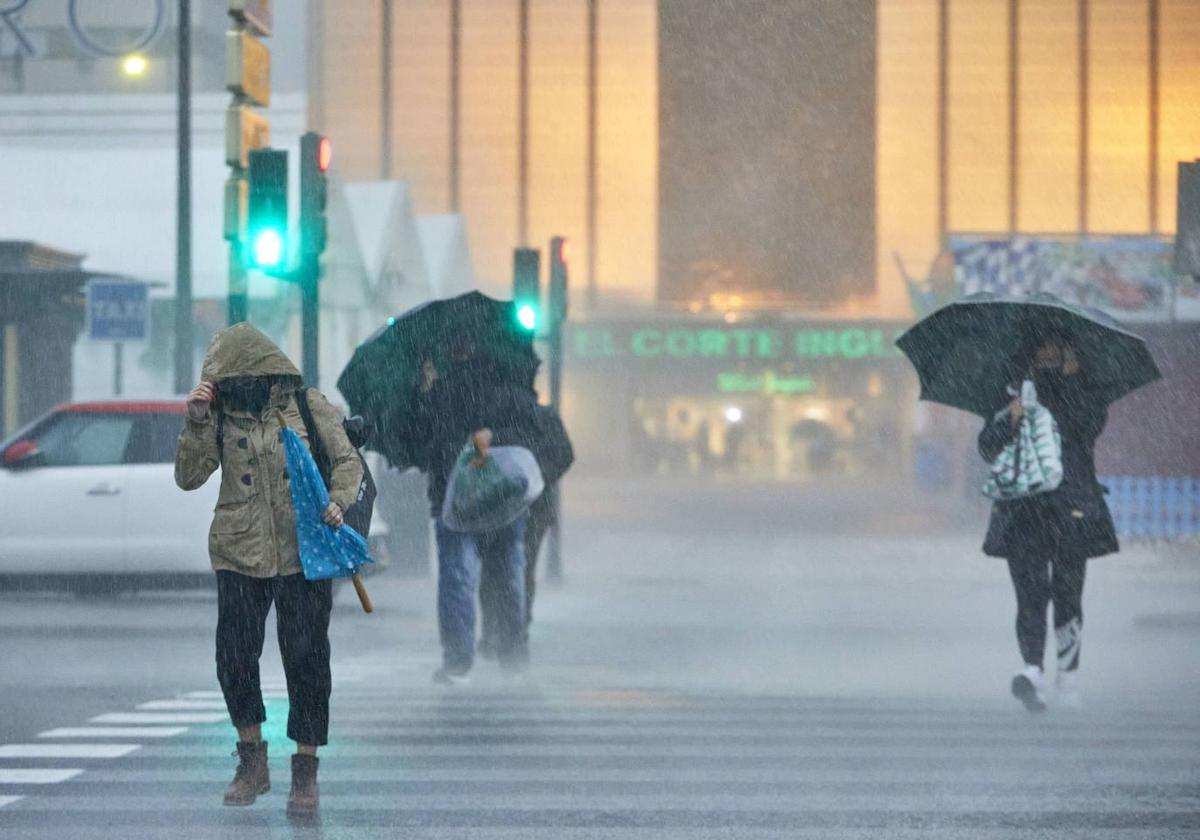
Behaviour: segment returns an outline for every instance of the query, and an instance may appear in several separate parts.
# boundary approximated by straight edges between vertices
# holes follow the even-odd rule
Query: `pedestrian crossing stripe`
[[[15,795],[7,795],[9,796],[0,795],[0,809],[24,798],[23,796]]]
[[[225,708],[223,694],[220,690],[203,690],[187,692],[182,695],[182,699],[193,700],[216,700],[221,701],[221,708]],[[261,693],[264,699],[286,699],[288,696],[285,689],[263,689]]]
[[[83,772],[82,768],[63,769],[59,768],[6,768],[0,767],[0,784],[28,785],[45,784],[57,784],[73,778]]]
[[[87,738],[165,738],[179,735],[188,731],[188,727],[169,727],[163,726],[151,727],[96,726],[98,727],[62,727],[49,730],[39,733],[36,737],[52,739]]]
[[[156,700],[139,704],[136,708],[142,711],[225,711],[226,707],[224,701],[195,699],[175,699],[173,700]]]
[[[76,743],[70,744],[34,743],[32,744],[8,744],[0,745],[0,759],[19,758],[74,758],[97,759],[120,758],[141,748],[138,744]]]
[[[88,722],[99,724],[201,724],[221,722],[228,719],[228,714],[224,712],[203,712],[183,713],[161,712],[134,712],[132,713],[107,713],[91,718]]]

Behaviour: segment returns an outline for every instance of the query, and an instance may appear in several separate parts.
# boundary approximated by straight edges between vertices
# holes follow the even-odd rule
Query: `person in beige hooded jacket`
[[[177,446],[175,481],[182,490],[197,490],[220,467],[220,490],[209,535],[209,553],[218,584],[217,673],[232,721],[237,730],[239,766],[225,793],[226,805],[248,805],[268,789],[267,744],[260,735],[265,716],[259,680],[259,665],[268,610],[275,604],[278,636],[289,691],[288,737],[297,742],[288,811],[314,811],[318,806],[316,747],[327,743],[330,680],[328,626],[332,602],[331,581],[307,581],[302,574],[284,449],[280,438],[277,411],[307,443],[308,435],[297,398],[301,387],[300,372],[272,341],[246,322],[219,332],[209,346],[199,383],[187,397],[188,417]],[[343,430],[341,414],[314,388],[302,392],[331,465],[330,504],[322,518],[328,526],[340,528],[344,511],[355,501],[362,475],[360,459]]]

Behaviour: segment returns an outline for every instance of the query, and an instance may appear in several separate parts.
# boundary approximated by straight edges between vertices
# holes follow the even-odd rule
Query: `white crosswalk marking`
[[[183,699],[198,700],[218,700],[224,703],[223,693],[218,690],[203,690],[187,692],[183,695]],[[262,692],[264,699],[286,699],[288,696],[286,689],[263,689]]]
[[[99,724],[202,724],[223,721],[228,719],[227,713],[221,712],[202,712],[184,713],[162,712],[135,712],[133,713],[107,713],[91,718],[88,722]]]
[[[53,768],[10,768],[0,767],[0,784],[26,785],[55,784],[63,782],[73,778],[83,772],[82,768],[63,769]]]
[[[873,837],[903,826],[924,840],[955,840],[964,836],[1107,836],[1132,827],[1157,840],[1184,838],[1200,823],[1200,794],[1195,785],[1200,728],[1176,725],[1187,716],[1154,715],[1119,728],[1103,716],[1059,718],[1051,726],[1031,727],[1018,715],[946,704],[933,708],[918,702],[745,697],[652,692],[490,691],[483,687],[444,693],[372,679],[333,694],[333,738],[321,764],[323,836],[362,840],[404,832],[429,838],[474,836],[547,840],[645,836],[693,840],[721,837]],[[96,763],[70,785],[33,791],[7,788],[0,770],[0,792],[27,797],[3,817],[36,840],[108,840],[115,819],[130,836],[284,836],[283,795],[272,791],[247,811],[222,808],[221,795],[237,764],[228,754],[235,738],[223,714],[210,724],[142,744],[135,757]],[[286,706],[271,705],[263,732],[271,742],[273,786],[287,788]],[[1085,778],[1077,772],[1081,744],[1093,758]],[[81,772],[23,768],[26,774]]]
[[[196,699],[176,699],[172,700],[159,700],[142,703],[137,706],[137,710],[152,711],[224,711],[226,707],[224,701]]]
[[[0,759],[21,758],[75,758],[96,759],[119,758],[140,749],[140,745],[132,744],[77,743],[70,744],[34,743],[32,744],[8,744],[0,745]]]
[[[62,727],[38,733],[37,737],[52,739],[87,738],[166,738],[179,735],[188,731],[188,727],[138,727],[98,726],[96,727]]]
[[[16,796],[8,795],[0,795],[0,808],[18,801],[25,797],[17,795]]]

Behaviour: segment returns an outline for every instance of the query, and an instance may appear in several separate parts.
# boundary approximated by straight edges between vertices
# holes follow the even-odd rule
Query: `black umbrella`
[[[475,291],[455,297],[429,302],[393,319],[358,347],[336,382],[353,414],[360,414],[376,425],[369,446],[385,455],[393,465],[402,468],[413,464],[412,452],[414,396],[422,378],[422,366],[428,359],[444,374],[453,367],[455,358],[485,356],[495,363],[498,382],[532,388],[540,361],[534,352],[532,335],[518,327],[513,302],[497,300]]]
[[[990,418],[1003,404],[1006,386],[1024,377],[1030,359],[1027,353],[1048,338],[1063,338],[1075,351],[1095,398],[1107,404],[1161,377],[1145,340],[1099,309],[1070,304],[1053,295],[1042,292],[1025,297],[1004,297],[981,291],[944,306],[911,327],[896,342],[918,371],[922,399],[935,401]]]

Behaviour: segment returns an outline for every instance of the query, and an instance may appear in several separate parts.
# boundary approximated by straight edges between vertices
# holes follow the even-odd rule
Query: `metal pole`
[[[190,0],[179,0],[178,12],[177,77],[177,222],[174,369],[174,384],[176,393],[186,393],[193,386],[193,349],[194,345],[191,240],[191,134],[190,67],[191,61]]]
[[[560,481],[551,488],[552,496],[552,517],[551,524],[547,532],[546,580],[557,584],[563,582],[562,543],[562,498]],[[548,335],[550,405],[556,413],[561,414],[562,357],[562,324],[556,317]]]
[[[227,323],[231,325],[248,320],[248,274],[241,251],[241,241],[235,240],[229,243],[229,289],[227,305]]]
[[[319,387],[319,302],[320,272],[319,257],[315,255],[306,255],[303,259],[301,271],[301,322],[302,344],[302,373],[305,384],[311,387]]]

